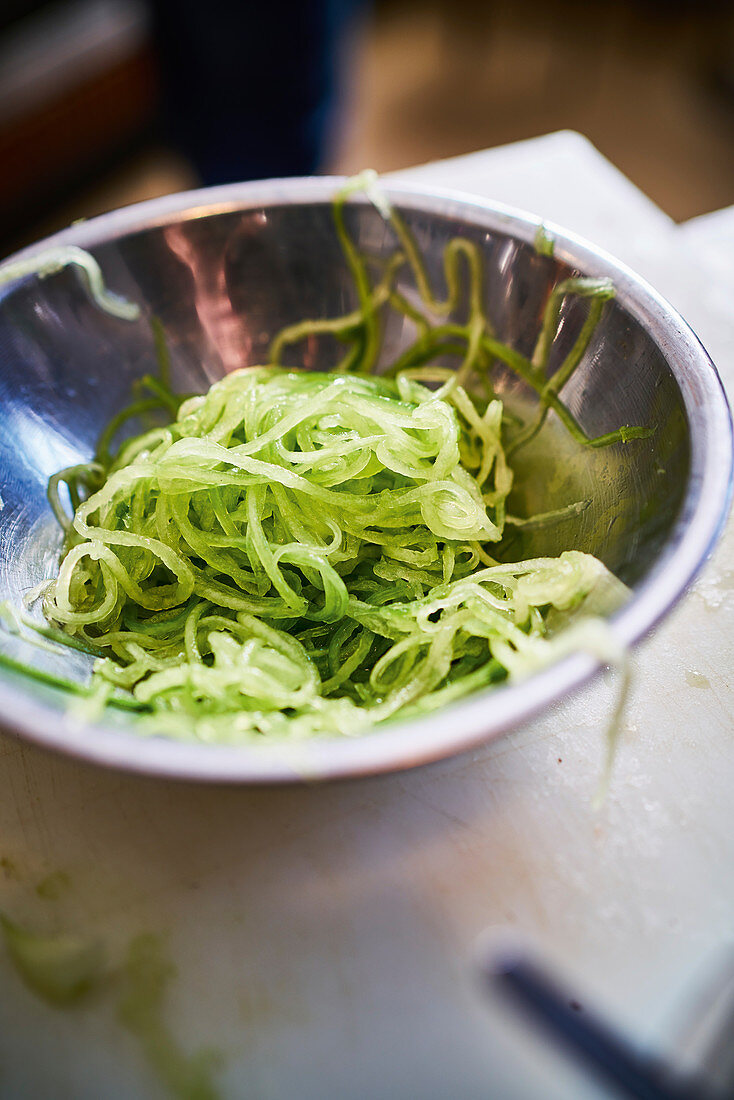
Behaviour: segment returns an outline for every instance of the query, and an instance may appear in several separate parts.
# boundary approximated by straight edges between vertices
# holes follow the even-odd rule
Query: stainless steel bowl
[[[63,466],[89,458],[101,428],[128,400],[131,381],[154,368],[149,316],[158,315],[168,335],[177,387],[200,391],[228,370],[264,361],[270,337],[288,322],[344,312],[355,296],[333,229],[330,204],[337,180],[306,179],[237,185],[163,198],[115,212],[73,227],[21,254],[27,256],[56,244],[79,244],[97,257],[110,288],[144,305],[143,314],[135,324],[118,320],[96,309],[71,269],[41,280],[32,275],[0,289],[0,598],[18,602],[25,591],[52,574],[60,541],[45,498],[48,475]],[[678,314],[645,283],[606,255],[554,226],[555,256],[539,256],[533,245],[538,220],[509,209],[444,193],[391,186],[387,193],[403,213],[427,260],[429,274],[440,286],[442,247],[457,233],[479,242],[485,259],[487,309],[499,336],[529,354],[537,334],[542,307],[553,284],[573,273],[612,277],[616,288],[590,348],[562,396],[587,431],[596,435],[626,423],[656,426],[651,438],[597,450],[575,446],[551,419],[538,441],[515,510],[542,511],[588,497],[593,504],[577,519],[528,534],[509,549],[513,557],[577,547],[594,553],[633,588],[632,598],[611,622],[615,637],[626,646],[637,642],[672,607],[705,559],[724,522],[730,489],[732,455],[731,420],[720,382],[704,349]],[[0,671],[0,716],[5,727],[43,745],[119,768],[194,779],[257,782],[356,775],[402,768],[448,755],[497,736],[586,681],[600,666],[588,654],[576,654],[520,684],[480,693],[427,718],[381,728],[366,736],[288,746],[218,747],[141,737],[120,717],[90,728],[67,712],[67,699],[57,691],[12,671]],[[349,224],[362,245],[387,255],[395,247],[390,232],[369,202],[357,197],[348,207]],[[54,674],[83,675],[88,668],[81,654],[60,658],[0,632],[2,651]],[[584,318],[584,305],[569,300],[554,347],[554,357],[570,347]],[[529,396],[515,377],[503,375],[497,383],[509,404],[527,403]],[[388,355],[408,338],[400,323],[385,332]],[[315,349],[313,367],[329,367],[330,348]]]

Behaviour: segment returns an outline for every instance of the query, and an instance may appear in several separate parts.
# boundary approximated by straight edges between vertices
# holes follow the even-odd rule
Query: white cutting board
[[[103,935],[114,955],[139,931],[165,932],[179,974],[171,989],[168,1022],[187,1049],[210,1043],[222,1049],[221,1095],[234,1098],[466,1098],[588,1100],[605,1095],[503,1008],[480,995],[473,964],[475,940],[487,926],[506,925],[532,937],[572,982],[582,1004],[587,998],[642,1041],[674,1046],[681,999],[732,933],[734,913],[734,553],[732,526],[688,598],[635,656],[636,682],[610,796],[599,813],[589,803],[600,773],[610,688],[601,682],[526,727],[470,754],[395,776],[311,788],[239,790],[188,786],[103,772],[0,737],[0,908],[35,928],[74,927]],[[691,320],[734,392],[734,268],[710,257],[710,233],[703,221],[680,230],[578,135],[565,133],[399,173],[402,179],[462,189],[520,206],[589,237],[647,276]],[[165,1096],[133,1038],[118,1025],[109,995],[73,1010],[52,1010],[27,991],[0,952],[0,1097],[97,1099]],[[38,897],[37,883],[60,870],[70,881],[55,901]],[[712,231],[734,245],[734,216]],[[703,275],[712,262],[722,283],[711,295]]]

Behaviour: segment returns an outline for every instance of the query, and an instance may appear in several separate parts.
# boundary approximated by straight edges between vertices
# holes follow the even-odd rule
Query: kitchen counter
[[[608,799],[597,812],[590,805],[603,765],[605,725],[616,685],[603,679],[493,744],[439,763],[387,777],[294,788],[228,789],[146,779],[103,771],[0,736],[0,908],[27,927],[102,935],[113,963],[139,932],[162,933],[177,971],[167,1007],[167,1021],[186,1050],[215,1045],[223,1054],[216,1078],[224,1098],[416,1098],[591,1100],[608,1095],[498,1002],[481,993],[476,971],[476,939],[496,925],[523,935],[557,966],[583,1006],[587,999],[641,1043],[674,1055],[696,992],[734,937],[734,530],[732,523],[688,596],[634,655],[634,684]],[[734,394],[734,208],[677,227],[578,134],[562,133],[398,173],[394,178],[463,190],[517,206],[590,238],[649,279],[694,326]],[[49,1007],[22,985],[5,954],[0,957],[0,1096],[86,1100],[166,1096],[134,1037],[117,1022],[114,993],[109,989],[66,1011]]]

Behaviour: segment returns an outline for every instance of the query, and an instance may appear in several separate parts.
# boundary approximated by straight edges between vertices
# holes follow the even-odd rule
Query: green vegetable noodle
[[[202,396],[176,398],[162,379],[144,379],[128,415],[144,416],[157,405],[170,420],[112,448],[127,411],[103,435],[95,461],[57,473],[48,485],[51,504],[66,533],[59,575],[42,592],[46,640],[63,641],[96,655],[90,707],[119,702],[138,710],[141,729],[218,744],[358,734],[378,723],[421,715],[489,685],[524,676],[559,656],[566,644],[552,626],[574,610],[619,604],[625,591],[595,558],[570,548],[558,557],[504,563],[500,551],[507,526],[553,522],[582,510],[583,501],[546,515],[517,520],[506,512],[514,477],[507,457],[534,436],[552,410],[580,445],[601,446],[649,434],[644,428],[626,427],[590,440],[558,395],[581,360],[613,287],[605,280],[569,279],[549,297],[535,352],[529,359],[496,338],[485,312],[480,252],[469,240],[454,238],[444,252],[446,299],[436,297],[414,239],[366,173],[341,191],[334,203],[335,226],[354,280],[359,305],[344,317],[301,322],[282,331],[272,345],[269,364],[230,373]],[[388,262],[361,255],[346,229],[344,201],[357,188],[366,190],[394,231],[396,248]],[[497,360],[519,375],[539,396],[537,416],[528,424],[510,426],[490,379]],[[565,360],[549,378],[549,355],[564,299],[570,295],[588,299],[587,318]],[[302,341],[319,334],[335,335],[346,350],[330,374],[280,365],[297,360]],[[404,315],[416,329],[413,343],[376,375],[384,317],[390,309]],[[160,360],[167,366],[160,327],[155,329]],[[63,506],[67,488],[73,513]]]
[[[82,998],[102,981],[104,969],[104,949],[99,941],[68,933],[45,935],[27,931],[0,912],[0,933],[13,964],[27,986],[35,993],[50,1004],[61,1007],[74,1003]]]

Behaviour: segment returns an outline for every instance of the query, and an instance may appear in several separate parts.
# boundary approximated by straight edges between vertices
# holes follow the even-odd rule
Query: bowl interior
[[[3,424],[0,436],[0,600],[14,601],[53,573],[60,539],[45,496],[48,477],[59,468],[89,459],[102,428],[130,399],[131,382],[156,368],[150,319],[157,316],[166,332],[175,389],[198,393],[232,369],[268,362],[269,342],[282,326],[301,320],[343,314],[356,304],[354,286],[334,231],[330,201],[323,199],[238,209],[196,206],[152,224],[143,222],[95,236],[91,222],[83,242],[100,262],[108,287],[144,306],[139,321],[118,320],[97,309],[72,268],[43,279],[30,277],[0,291],[0,400]],[[531,445],[518,453],[511,511],[523,517],[578,501],[589,502],[583,513],[553,525],[520,531],[503,545],[508,560],[577,548],[598,555],[612,571],[635,589],[655,570],[674,536],[690,484],[691,454],[689,419],[670,347],[654,336],[640,312],[619,298],[607,303],[588,350],[563,393],[564,401],[590,436],[628,424],[654,427],[651,437],[595,450],[574,443],[552,415]],[[532,242],[533,225],[501,216],[478,218],[457,202],[439,213],[404,202],[402,212],[422,251],[433,286],[443,293],[443,249],[457,233],[478,242],[483,256],[485,308],[497,335],[527,356],[532,353],[548,296],[559,280],[582,272],[557,246],[555,258],[538,254]],[[357,201],[347,209],[348,226],[361,247],[384,259],[396,249],[393,234],[370,203]],[[2,634],[2,650],[54,673],[83,675],[89,664],[81,654],[61,659]],[[552,349],[549,369],[561,362],[576,340],[589,307],[582,299],[567,298]],[[526,412],[536,400],[523,382],[497,364],[494,383],[510,410]],[[336,362],[337,347],[327,339],[289,350],[290,362],[325,370]],[[382,361],[387,362],[415,336],[413,328],[401,315],[386,323]],[[404,275],[405,294],[415,292],[409,276]]]

